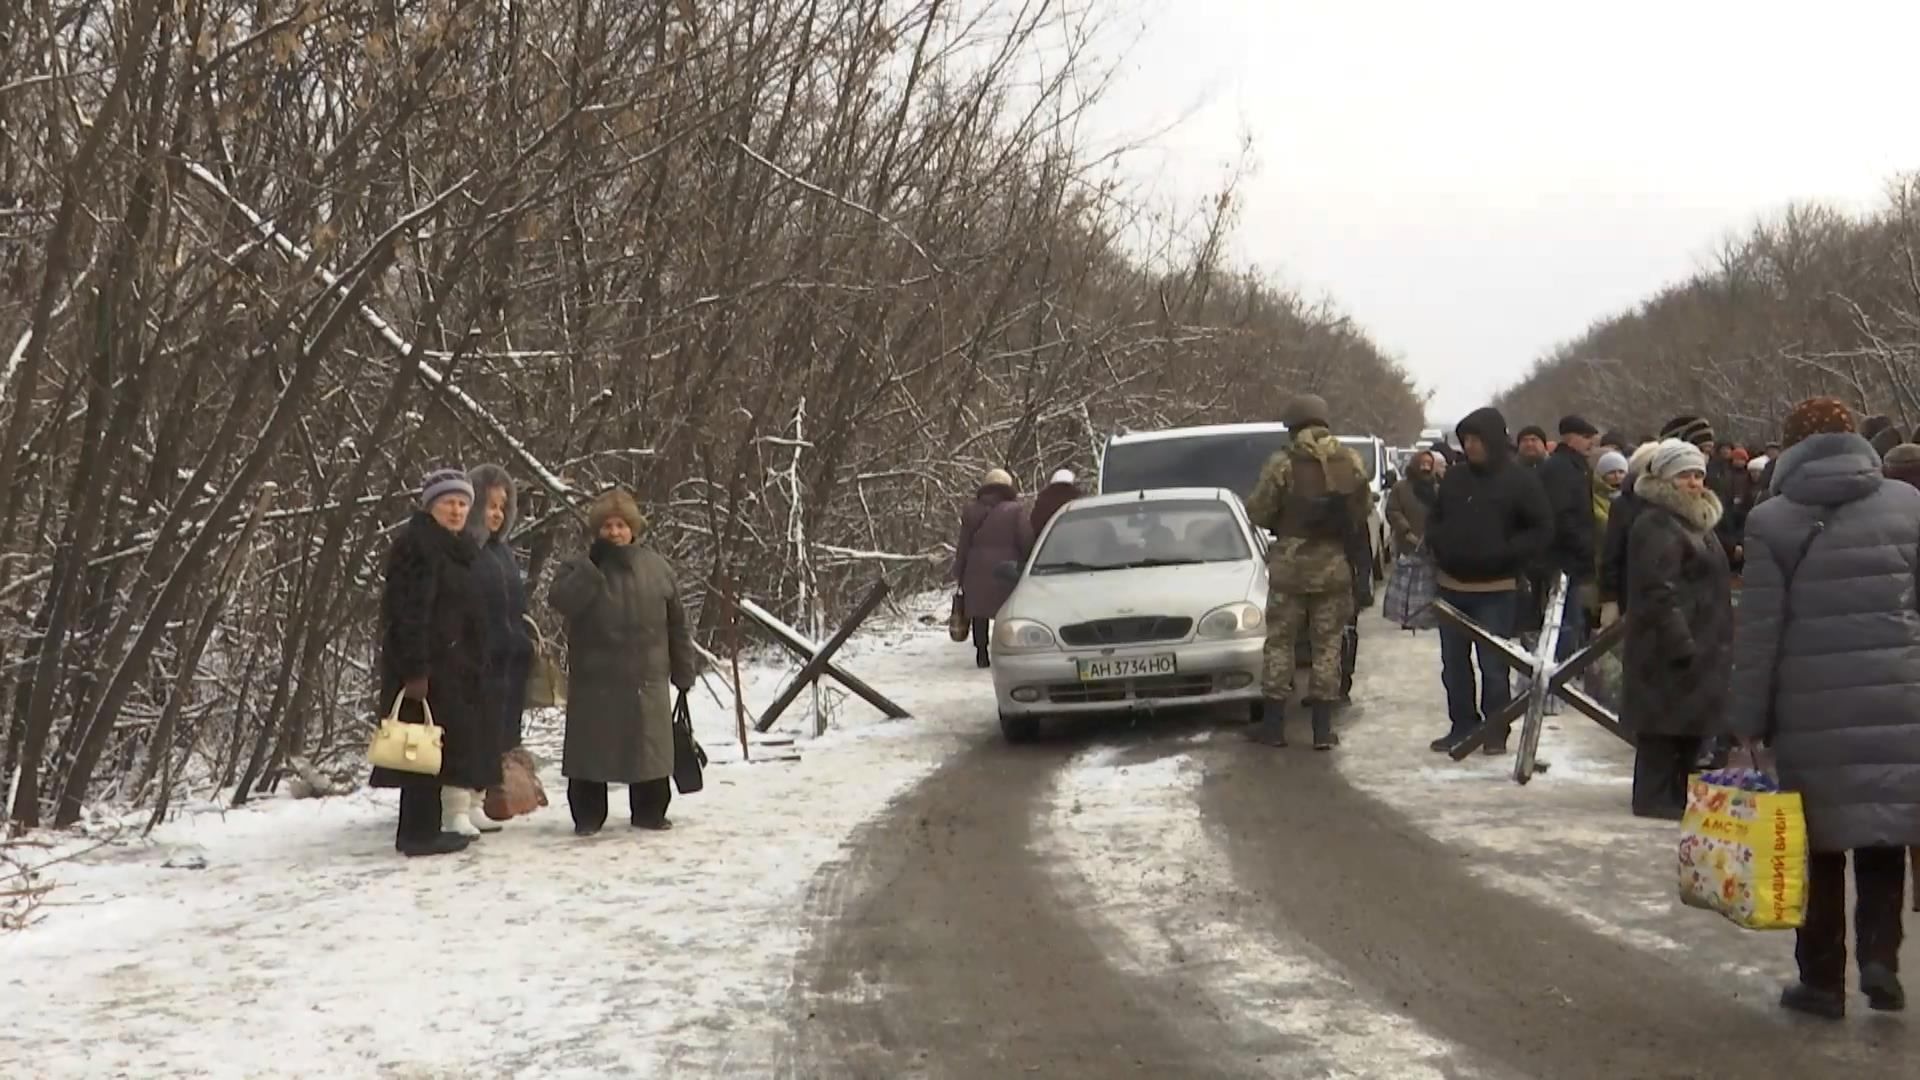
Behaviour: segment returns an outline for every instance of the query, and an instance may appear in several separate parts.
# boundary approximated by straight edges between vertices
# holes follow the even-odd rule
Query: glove
[[[618,547],[610,541],[603,538],[595,538],[589,550],[589,559],[597,566],[602,565],[605,559]]]
[[[427,699],[429,692],[429,678],[425,676],[420,676],[406,681],[403,688],[404,696],[410,700],[423,701]]]

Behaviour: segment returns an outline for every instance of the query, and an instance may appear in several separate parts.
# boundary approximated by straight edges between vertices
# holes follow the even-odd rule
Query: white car
[[[1010,742],[1032,739],[1046,715],[1144,711],[1253,702],[1260,697],[1268,584],[1263,545],[1235,494],[1221,489],[1178,488],[1091,497],[1071,503],[1049,522],[1024,570],[1009,563],[1004,572],[1020,574],[1017,586],[996,621],[989,647],[1002,732]]]

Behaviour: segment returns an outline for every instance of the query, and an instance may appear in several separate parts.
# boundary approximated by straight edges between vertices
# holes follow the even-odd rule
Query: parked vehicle
[[[1049,523],[1025,568],[1009,563],[1002,571],[1019,579],[996,624],[991,643],[992,668],[1002,730],[1009,742],[1033,739],[1048,715],[1146,711],[1252,702],[1260,696],[1267,578],[1264,540],[1250,524],[1242,500],[1222,489],[1173,488],[1095,496],[1072,503]]]

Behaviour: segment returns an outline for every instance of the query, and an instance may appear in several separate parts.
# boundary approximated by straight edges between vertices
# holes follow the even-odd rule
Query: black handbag
[[[681,795],[700,792],[704,787],[703,769],[709,762],[708,756],[695,737],[691,720],[691,711],[687,693],[680,690],[675,702],[672,723],[674,747],[673,781]]]

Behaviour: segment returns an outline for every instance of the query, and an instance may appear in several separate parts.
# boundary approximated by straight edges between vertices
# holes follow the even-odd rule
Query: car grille
[[[1172,700],[1205,696],[1215,691],[1214,677],[1208,674],[1148,677],[1091,683],[1057,683],[1046,686],[1049,701],[1056,704],[1088,704],[1121,703],[1137,700]]]
[[[1190,618],[1179,617],[1147,616],[1098,620],[1063,626],[1059,634],[1066,645],[1077,647],[1093,647],[1183,640],[1191,632],[1193,623]]]

